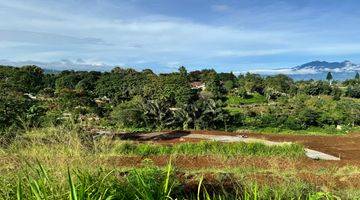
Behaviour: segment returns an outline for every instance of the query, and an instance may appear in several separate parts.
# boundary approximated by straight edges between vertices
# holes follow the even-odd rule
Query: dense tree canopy
[[[341,125],[352,126],[360,125],[360,110],[359,106],[360,90],[360,84],[358,74],[352,79],[331,84],[327,81],[295,81],[286,75],[264,76],[249,73],[237,76],[232,73],[218,73],[214,70],[210,69],[188,72],[185,67],[180,67],[177,72],[162,74],[156,74],[148,69],[139,71],[129,68],[116,67],[110,72],[64,71],[53,74],[45,74],[41,68],[34,66],[26,66],[19,68],[4,66],[0,68],[0,129],[2,133],[14,128],[19,129],[42,126],[48,123],[59,124],[70,116],[76,120],[97,116],[109,125],[123,128],[174,129],[235,129],[241,126],[248,127],[281,127],[296,130],[309,128]]]

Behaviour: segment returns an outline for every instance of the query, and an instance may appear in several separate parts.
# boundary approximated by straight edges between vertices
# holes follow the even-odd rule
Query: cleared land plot
[[[119,136],[123,139],[133,140],[140,141],[149,141],[162,143],[166,143],[193,142],[197,142],[202,140],[201,138],[197,138],[189,137],[189,135],[205,135],[228,136],[237,136],[241,135],[250,138],[255,138],[272,141],[279,142],[293,142],[298,143],[303,145],[307,148],[318,151],[335,156],[340,158],[342,162],[353,161],[360,161],[360,134],[352,134],[337,136],[328,136],[306,135],[263,134],[249,133],[239,133],[219,131],[170,131],[166,132],[145,134],[129,134],[125,136]]]

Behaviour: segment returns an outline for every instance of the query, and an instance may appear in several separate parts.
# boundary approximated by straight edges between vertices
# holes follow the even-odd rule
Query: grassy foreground
[[[282,187],[276,186],[272,188],[268,187],[259,188],[257,184],[249,184],[245,185],[238,181],[229,179],[232,182],[226,184],[218,183],[220,181],[208,180],[204,181],[204,176],[200,175],[196,178],[197,182],[193,183],[185,182],[179,178],[177,172],[170,163],[165,168],[161,168],[149,166],[137,169],[132,169],[126,172],[115,170],[108,171],[99,169],[90,171],[74,170],[67,169],[66,176],[60,179],[55,177],[39,163],[33,166],[30,165],[19,172],[14,180],[8,180],[7,184],[2,186],[0,190],[3,199],[70,199],[74,200],[81,199],[147,199],[151,200],[170,199],[241,199],[245,200],[268,199],[333,199],[337,198],[329,193],[319,192],[313,192],[311,187],[305,184],[298,183],[294,183],[291,187],[283,185]]]
[[[7,199],[160,199],[313,199],[334,199],[339,195],[334,196],[332,192],[323,190],[293,177],[291,170],[284,172],[278,171],[274,172],[284,177],[284,181],[268,184],[256,179],[248,179],[243,175],[250,172],[255,173],[269,172],[274,169],[264,169],[260,167],[256,169],[204,169],[200,170],[182,169],[170,163],[164,167],[157,166],[147,160],[147,156],[169,155],[174,164],[178,155],[187,156],[207,156],[214,157],[219,156],[226,160],[238,156],[255,157],[267,159],[276,158],[294,160],[303,156],[303,147],[299,145],[290,145],[275,147],[270,147],[259,144],[245,144],[241,143],[225,144],[214,142],[190,143],[178,144],[173,146],[106,140],[94,141],[75,127],[57,127],[30,131],[18,138],[6,147],[0,149],[0,199]],[[131,156],[144,158],[141,166],[133,167],[122,167],[106,163],[110,159],[123,156]],[[346,199],[354,199],[356,194],[348,193],[342,193]]]

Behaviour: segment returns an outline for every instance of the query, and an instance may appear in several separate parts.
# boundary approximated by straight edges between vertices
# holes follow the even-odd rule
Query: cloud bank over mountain
[[[158,0],[154,1],[142,0],[125,1],[105,0],[71,1],[73,0],[53,1],[28,0],[0,0],[0,44],[0,58],[18,62],[30,60],[45,63],[61,59],[74,60],[78,58],[111,65],[122,64],[126,66],[150,67],[155,71],[164,72],[176,69],[180,63],[192,70],[203,68],[214,68],[219,71],[236,71],[293,66],[306,60],[339,60],[345,57],[360,63],[360,29],[358,29],[360,10],[356,9],[359,1],[350,1],[346,4],[336,1],[330,2],[325,0],[311,1],[284,1],[280,0],[268,1],[249,0],[239,1],[226,0],[222,1],[193,0],[175,1]],[[88,66],[76,62],[75,67]],[[332,22],[337,19],[337,26]]]
[[[360,71],[360,64],[355,64],[350,61],[337,62],[317,61],[313,61],[304,64],[293,67],[284,68],[268,69],[253,69],[241,71],[232,71],[236,74],[243,74],[248,72],[261,74],[268,75],[278,74],[299,75],[314,74],[328,72],[341,73],[356,72]],[[113,68],[117,66],[126,67],[130,67],[123,64],[113,65],[107,64],[100,62],[90,61],[86,61],[82,59],[71,60],[65,59],[58,61],[49,62],[31,61],[13,61],[2,59],[0,59],[0,65],[6,65],[20,67],[26,65],[36,65],[45,69],[54,70],[75,70],[98,71],[109,71]],[[181,64],[182,63],[172,63],[173,68],[169,68],[169,71],[176,71]],[[137,70],[141,70],[145,69],[145,67],[130,66]],[[154,71],[159,73],[162,71]]]
[[[249,70],[248,72],[264,74],[313,74],[327,72],[343,73],[346,72],[355,72],[360,71],[360,66],[359,64],[355,64],[350,61],[337,62],[317,61],[311,61],[313,62],[305,63],[305,64],[293,67],[277,69],[261,69]],[[243,72],[238,72],[240,73],[244,73],[247,71],[241,71]]]
[[[0,61],[0,65],[10,66],[14,66],[19,67],[27,65],[35,65],[41,67],[45,69],[56,70],[77,70],[98,71],[104,71],[109,70],[114,67],[110,65],[99,62],[93,62],[85,61],[81,59],[71,60],[65,59],[58,61],[49,62],[31,61],[32,60],[24,61],[13,61],[2,59]]]

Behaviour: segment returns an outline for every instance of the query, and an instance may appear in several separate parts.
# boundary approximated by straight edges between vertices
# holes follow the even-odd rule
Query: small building
[[[196,82],[192,82],[191,84],[191,88],[194,89],[198,89],[205,90],[206,88],[205,83],[198,81]]]
[[[105,96],[98,98],[95,99],[95,101],[97,104],[101,104],[110,103],[111,99]]]

